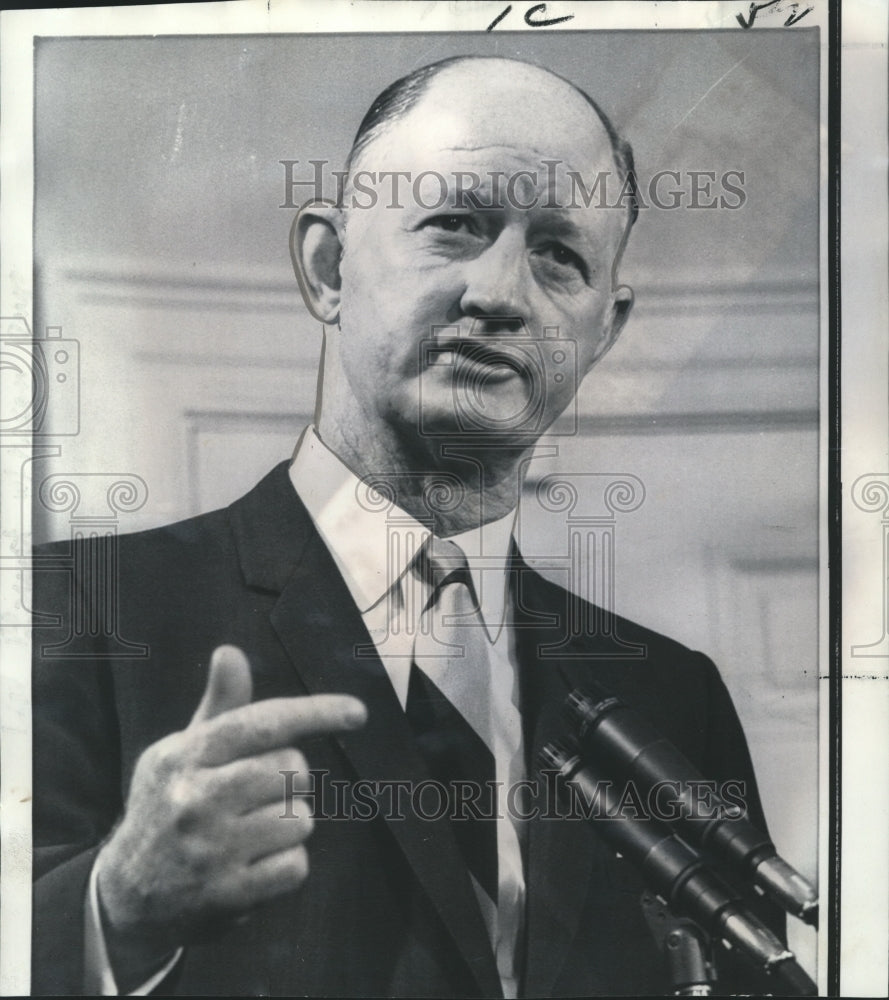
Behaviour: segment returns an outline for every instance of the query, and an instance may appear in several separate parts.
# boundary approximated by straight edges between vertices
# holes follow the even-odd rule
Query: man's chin
[[[434,392],[420,392],[419,397],[412,393],[391,399],[387,419],[397,424],[399,436],[406,442],[411,439],[417,444],[431,446],[437,442],[484,443],[491,441],[504,445],[531,444],[542,431],[541,424],[550,416],[541,406],[529,407],[524,393],[509,392],[491,393],[483,398],[455,392],[449,384],[445,387],[436,386]]]
[[[505,438],[516,436],[533,436],[543,414],[540,394],[522,380],[513,377],[500,383],[454,385],[453,380],[441,386],[430,379],[421,383],[419,399],[415,401],[418,415],[417,426],[421,435],[436,436],[501,436]]]
[[[427,409],[421,412],[417,425],[418,437],[434,441],[459,441],[465,443],[475,440],[479,442],[496,441],[502,444],[527,443],[539,436],[535,420],[518,420],[509,412],[500,415],[495,412],[479,413],[455,413],[453,409],[441,411]]]

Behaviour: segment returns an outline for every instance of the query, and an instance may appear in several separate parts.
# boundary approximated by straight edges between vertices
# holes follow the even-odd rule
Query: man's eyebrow
[[[588,234],[576,224],[572,217],[565,214],[563,209],[547,208],[536,216],[530,225],[533,230],[543,230],[555,236],[570,238],[583,242],[588,242]]]
[[[449,192],[452,194],[456,193],[459,200],[459,207],[469,207],[481,211],[493,212],[503,209],[502,198],[497,204],[482,196],[491,194],[490,189],[483,185],[478,188],[464,188],[457,187]]]

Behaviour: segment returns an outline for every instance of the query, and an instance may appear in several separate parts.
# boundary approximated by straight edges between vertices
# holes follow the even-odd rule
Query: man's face
[[[612,191],[618,184],[608,136],[592,109],[568,85],[534,68],[488,61],[451,67],[436,78],[418,105],[370,145],[354,169],[409,172],[399,183],[398,208],[392,206],[391,180],[376,181],[376,205],[350,208],[353,192],[360,206],[371,199],[348,189],[337,353],[362,418],[428,436],[493,431],[507,440],[526,440],[544,431],[572,400],[580,380],[608,347],[620,326],[611,273],[626,224],[626,209],[585,206],[568,173],[575,170],[588,190],[598,172],[608,172]]]

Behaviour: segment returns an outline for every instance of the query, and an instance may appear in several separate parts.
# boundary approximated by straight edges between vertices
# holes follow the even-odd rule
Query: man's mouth
[[[458,374],[463,378],[480,379],[487,383],[505,381],[515,377],[526,379],[532,376],[530,358],[527,351],[500,341],[461,338],[449,342],[430,352],[429,367],[439,367],[448,368],[452,374]]]

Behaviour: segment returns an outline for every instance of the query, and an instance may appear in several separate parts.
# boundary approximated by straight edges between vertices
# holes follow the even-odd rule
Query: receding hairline
[[[529,61],[505,56],[494,56],[475,54],[465,54],[448,57],[417,68],[388,85],[373,101],[357,129],[345,168],[350,169],[361,152],[382,134],[400,122],[425,98],[438,78],[460,68],[485,63],[503,63],[541,74],[561,83],[582,99],[608,134],[614,148],[613,126],[600,107],[576,84],[552,70]]]
[[[475,54],[463,54],[448,57],[420,67],[394,81],[377,96],[366,112],[356,132],[345,166],[346,175],[351,175],[357,160],[371,144],[404,119],[425,97],[434,81],[443,74],[462,65],[486,62],[505,63],[543,74],[566,85],[593,111],[599,123],[604,129],[610,144],[612,156],[622,183],[628,183],[630,188],[629,213],[627,233],[635,222],[638,212],[634,159],[631,146],[618,132],[609,117],[587,92],[572,81],[553,70],[530,61],[506,56]]]

